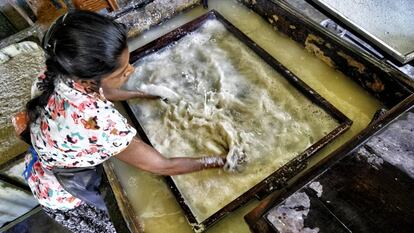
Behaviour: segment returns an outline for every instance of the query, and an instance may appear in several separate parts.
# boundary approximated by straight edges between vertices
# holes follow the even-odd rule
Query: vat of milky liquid
[[[235,151],[244,151],[247,156],[247,163],[242,173],[228,173],[217,169],[170,177],[166,177],[167,182],[195,231],[202,231],[230,212],[250,200],[258,193],[267,193],[273,190],[301,171],[306,165],[306,160],[323,147],[350,127],[352,122],[339,111],[215,11],[206,14],[131,53],[131,60],[134,64],[136,71],[126,84],[126,88],[132,90],[140,90],[165,97],[168,101],[158,100],[150,101],[136,100],[128,101],[125,105],[142,138],[167,157],[185,156],[196,157],[225,154]]]

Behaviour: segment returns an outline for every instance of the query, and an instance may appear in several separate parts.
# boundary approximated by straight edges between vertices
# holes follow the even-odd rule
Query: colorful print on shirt
[[[34,165],[28,181],[32,191],[42,205],[54,209],[72,209],[83,202],[64,190],[50,170],[55,167],[62,168],[85,167],[97,165],[125,149],[136,134],[136,130],[128,124],[125,118],[114,108],[112,103],[106,100],[98,94],[89,92],[74,81],[58,79],[55,82],[55,91],[51,96],[44,111],[31,127],[31,138],[33,146],[38,153],[39,159]],[[31,156],[29,153],[26,157],[26,162],[30,162]]]

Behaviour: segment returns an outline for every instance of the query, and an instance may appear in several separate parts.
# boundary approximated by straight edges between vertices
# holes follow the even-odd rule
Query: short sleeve
[[[41,159],[44,164],[49,167],[85,167],[98,165],[113,156],[121,152],[127,148],[136,134],[136,130],[128,124],[127,120],[116,110],[111,102],[86,93],[74,85],[70,86],[57,79],[55,93],[50,97],[44,112],[31,127],[31,139],[39,153]]]
[[[99,108],[92,112],[87,110],[86,113],[80,120],[87,136],[87,141],[89,144],[89,149],[82,155],[82,159],[93,165],[101,163],[110,157],[115,155],[121,152],[127,148],[136,134],[136,130],[128,124],[127,120],[117,110],[111,106],[104,106],[103,108]]]

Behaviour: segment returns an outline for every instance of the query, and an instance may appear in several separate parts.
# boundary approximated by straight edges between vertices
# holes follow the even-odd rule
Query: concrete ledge
[[[155,0],[144,7],[136,11],[133,11],[122,16],[114,21],[125,24],[129,30],[128,37],[133,37],[137,36],[154,25],[158,25],[164,21],[169,19],[181,12],[187,9],[195,6],[200,4],[202,2],[199,0]]]

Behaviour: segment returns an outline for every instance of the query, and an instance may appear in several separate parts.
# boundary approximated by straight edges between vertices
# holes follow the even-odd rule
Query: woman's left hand
[[[137,95],[136,98],[154,99],[159,99],[162,97],[154,95],[153,95],[143,92],[139,91],[135,91]]]

